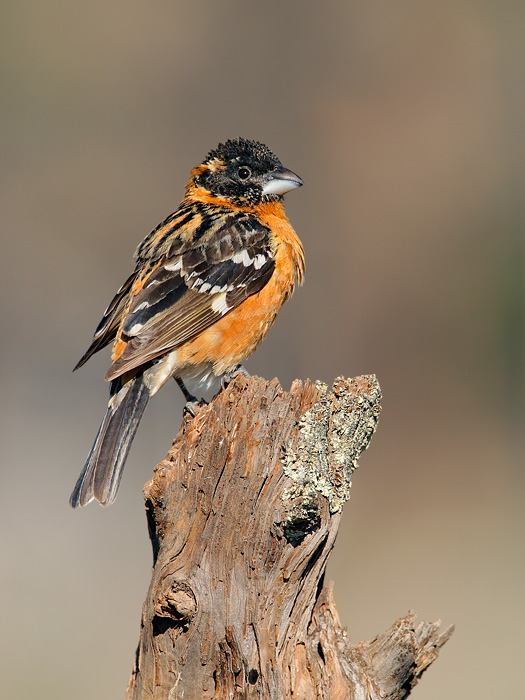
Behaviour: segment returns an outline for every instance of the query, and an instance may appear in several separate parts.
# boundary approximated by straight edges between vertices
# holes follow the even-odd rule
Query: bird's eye
[[[251,171],[249,167],[245,166],[241,166],[238,171],[238,175],[241,180],[247,180],[251,175]]]

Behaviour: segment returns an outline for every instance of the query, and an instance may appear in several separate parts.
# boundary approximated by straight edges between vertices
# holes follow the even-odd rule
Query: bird
[[[243,138],[226,140],[209,152],[204,161],[191,170],[180,207],[144,238],[134,253],[135,267],[107,307],[93,337],[92,343],[74,368],[79,369],[95,353],[112,343],[111,364],[104,377],[111,385],[108,406],[94,443],[70,497],[73,509],[94,500],[107,507],[115,500],[129,450],[149,399],[172,377],[176,380],[186,399],[186,409],[194,416],[200,401],[194,394],[208,390],[219,382],[223,388],[239,372],[245,372],[242,363],[265,337],[281,306],[292,294],[296,285],[303,283],[305,268],[304,249],[285,213],[283,194],[304,184],[297,174],[283,166],[275,154],[263,143]]]

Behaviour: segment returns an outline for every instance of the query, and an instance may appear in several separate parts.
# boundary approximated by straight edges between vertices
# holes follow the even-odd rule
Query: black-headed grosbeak
[[[269,148],[258,142],[240,138],[228,141],[210,152],[204,162],[192,169],[180,207],[145,238],[135,252],[135,269],[118,291],[106,310],[90,346],[74,369],[81,366],[95,353],[113,341],[112,362],[104,378],[111,382],[108,407],[93,446],[70,498],[72,507],[82,506],[95,499],[105,506],[114,502],[129,449],[148,401],[172,376],[179,383],[191,411],[195,401],[186,384],[196,391],[209,388],[216,379],[228,380],[263,339],[282,305],[291,295],[297,281],[302,284],[305,266],[303,247],[284,213],[283,194],[304,183],[296,174],[285,168]]]

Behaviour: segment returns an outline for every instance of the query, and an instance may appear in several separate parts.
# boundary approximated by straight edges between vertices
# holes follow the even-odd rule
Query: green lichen
[[[380,409],[381,391],[374,375],[352,379],[336,378],[330,392],[325,384],[317,383],[321,396],[317,403],[301,417],[298,428],[298,438],[295,448],[290,445],[286,448],[282,461],[285,474],[296,482],[295,486],[284,491],[283,500],[296,499],[299,493],[303,495],[319,493],[328,499],[330,512],[336,513],[350,497],[351,475],[356,468],[359,455],[368,445],[375,430]]]

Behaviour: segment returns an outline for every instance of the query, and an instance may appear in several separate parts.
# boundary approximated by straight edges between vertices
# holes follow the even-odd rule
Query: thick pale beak
[[[304,183],[300,177],[292,171],[280,166],[266,177],[263,183],[262,192],[263,196],[268,195],[282,195],[295,188],[302,186]]]

